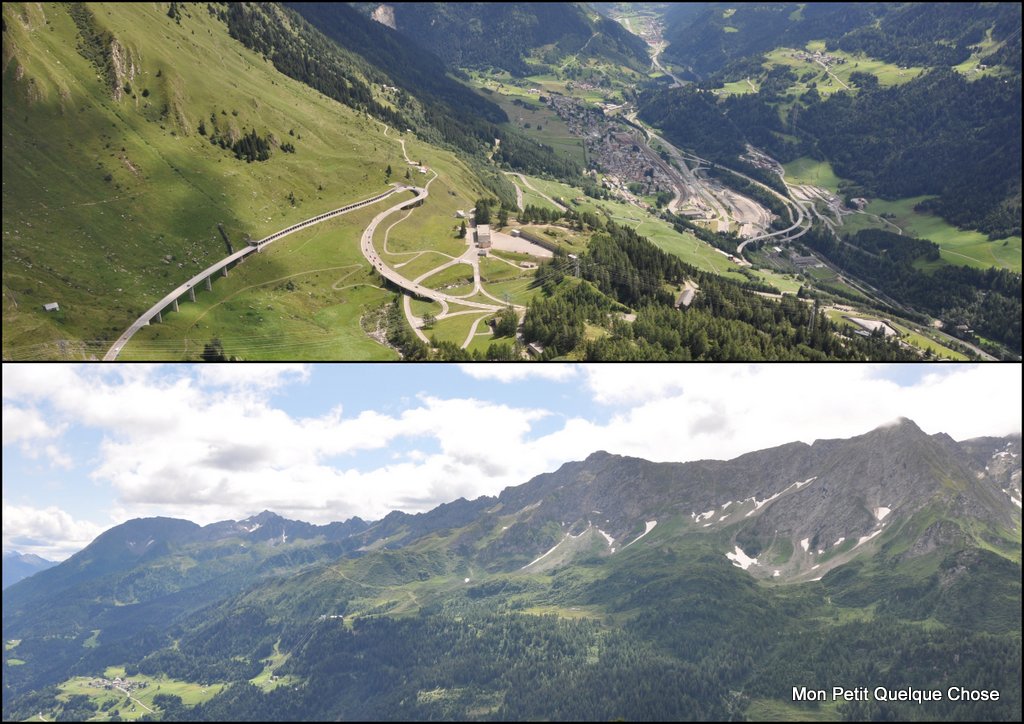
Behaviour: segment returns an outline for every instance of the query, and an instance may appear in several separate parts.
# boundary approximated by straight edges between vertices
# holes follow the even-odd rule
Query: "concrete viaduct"
[[[396,193],[403,191],[413,191],[417,193],[417,200],[427,194],[423,188],[396,186],[383,193],[375,196],[308,219],[288,227],[258,241],[250,241],[246,247],[222,259],[204,270],[173,290],[140,316],[114,343],[104,356],[103,361],[114,361],[127,343],[138,330],[154,321],[161,322],[163,313],[171,310],[178,311],[180,298],[188,293],[189,300],[194,302],[196,288],[202,283],[208,291],[212,289],[212,277],[218,273],[226,277],[230,266],[243,261],[245,257],[254,252],[258,253],[266,246],[290,234],[321,222],[380,201]]]

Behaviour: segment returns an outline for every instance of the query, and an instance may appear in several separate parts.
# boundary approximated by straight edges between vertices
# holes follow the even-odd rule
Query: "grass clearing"
[[[817,706],[813,704],[805,707],[779,700],[765,699],[754,699],[746,710],[746,716],[753,721],[841,721],[842,717],[837,709],[837,703],[830,702]]]
[[[571,203],[574,198],[580,202],[572,206],[578,210],[609,216],[617,223],[629,226],[663,250],[702,270],[716,273],[737,280],[743,279],[735,264],[708,244],[688,232],[679,233],[667,222],[636,207],[621,201],[595,199],[583,195],[581,190],[559,182],[528,176],[531,184],[553,198],[560,197]]]
[[[211,291],[198,290],[196,303],[180,301],[178,313],[165,314],[163,323],[143,327],[122,352],[122,359],[196,359],[210,339],[220,339],[226,354],[249,359],[396,359],[394,351],[368,337],[360,323],[366,313],[391,301],[394,293],[384,288],[359,251],[358,242],[362,229],[381,208],[391,204],[387,200],[323,224],[272,245],[214,282]]]
[[[833,193],[838,193],[839,185],[841,181],[834,173],[829,161],[817,161],[808,157],[802,157],[783,165],[785,172],[785,179],[788,184],[811,185],[827,189]]]
[[[891,201],[872,199],[866,209],[867,213],[883,216],[902,229],[905,234],[930,240],[939,245],[941,258],[951,264],[962,265],[985,269],[993,266],[1020,273],[1021,269],[1021,236],[1015,236],[990,241],[982,232],[960,230],[938,216],[917,211],[913,207],[932,196],[918,196]],[[855,214],[844,218],[844,229],[852,233],[862,228],[874,228],[893,229],[864,214]]]
[[[472,288],[474,276],[472,266],[467,263],[459,263],[451,266],[427,277],[421,282],[423,286],[436,290],[450,291],[454,294],[459,293],[455,290],[461,286],[468,285]]]
[[[150,713],[146,708],[159,712],[159,708],[153,704],[153,698],[159,694],[179,696],[185,705],[192,706],[209,700],[224,688],[225,684],[206,685],[178,680],[163,676],[149,676],[141,674],[126,677],[125,668],[111,666],[104,673],[104,678],[111,681],[116,677],[127,678],[131,681],[145,686],[131,690],[130,696],[119,690],[90,685],[97,677],[84,676],[74,677],[58,685],[58,701],[68,701],[72,695],[84,695],[99,707],[108,706],[107,711],[99,711],[89,721],[107,721],[115,709],[123,720],[135,720]]]
[[[476,320],[482,320],[491,316],[490,312],[479,311],[472,313],[447,317],[436,322],[432,330],[427,333],[428,338],[441,342],[447,341],[461,347],[466,340],[470,330]],[[481,331],[480,326],[484,324],[481,322],[476,331]]]

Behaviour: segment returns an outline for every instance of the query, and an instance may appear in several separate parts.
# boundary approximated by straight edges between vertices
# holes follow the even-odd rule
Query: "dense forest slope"
[[[526,75],[530,72],[526,60],[535,50],[550,63],[568,55],[581,54],[604,58],[642,71],[649,66],[646,43],[612,20],[589,12],[578,3],[445,3],[399,2],[395,3],[355,3],[364,10],[386,20],[402,34],[436,53],[451,67],[504,69],[515,75]]]
[[[971,56],[973,45],[988,42],[987,62],[1021,69],[1021,7],[1014,3],[740,3],[676,4],[666,12],[666,57],[687,66],[700,75],[710,74],[737,60],[764,53],[779,46],[801,48],[810,40],[825,40],[828,48],[859,52],[904,66],[946,67],[959,64]]]

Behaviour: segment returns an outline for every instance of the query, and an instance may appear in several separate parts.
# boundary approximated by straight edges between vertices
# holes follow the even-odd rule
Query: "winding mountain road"
[[[161,320],[163,312],[172,306],[176,312],[179,299],[187,293],[194,302],[195,288],[205,281],[208,290],[214,273],[221,272],[223,276],[227,276],[228,267],[253,253],[259,253],[264,247],[293,233],[330,219],[359,209],[382,200],[395,193],[408,187],[396,186],[383,193],[316,216],[288,227],[256,242],[252,242],[242,249],[224,258],[197,274],[169,293],[140,316],[114,343],[104,356],[102,361],[114,361],[127,343],[141,328],[150,324],[153,319]],[[402,208],[409,203],[406,202],[394,208]]]
[[[567,210],[566,206],[556,201],[552,198],[537,189],[528,181],[524,175],[518,172],[505,172],[507,175],[517,177],[523,185],[539,196],[563,211]],[[521,190],[519,195],[517,193],[517,203],[521,201]]]

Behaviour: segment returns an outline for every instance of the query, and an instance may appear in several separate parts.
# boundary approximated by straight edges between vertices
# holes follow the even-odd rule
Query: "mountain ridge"
[[[134,519],[112,529],[63,563],[3,592],[3,631],[17,665],[5,667],[5,718],[41,711],[68,716],[72,703],[48,703],[48,686],[122,665],[128,677],[166,677],[200,686],[234,681],[220,695],[211,689],[190,712],[171,700],[149,701],[169,718],[317,718],[368,718],[373,711],[401,718],[467,718],[486,704],[492,718],[599,718],[600,713],[638,711],[648,718],[758,716],[757,700],[785,700],[789,636],[819,657],[838,647],[864,648],[894,663],[908,646],[921,646],[920,661],[890,668],[927,683],[936,656],[947,662],[964,646],[998,664],[1009,707],[1015,703],[1013,662],[1019,655],[1020,589],[1019,435],[956,441],[943,433],[928,435],[910,420],[901,419],[852,438],[790,443],[724,460],[660,463],[599,451],[491,496],[455,500],[414,515],[394,510],[379,521],[351,520],[319,526],[268,512],[205,526],[169,518]],[[587,689],[604,692],[593,709],[563,700],[560,691],[577,690],[561,676],[568,670],[586,672]],[[516,674],[522,667],[550,678],[545,707],[537,708]],[[636,701],[612,693],[640,673],[651,696]],[[963,654],[952,678],[974,676],[975,654]],[[549,670],[528,652],[552,646],[546,661],[559,663]],[[836,670],[853,677],[859,664],[851,659]],[[438,700],[417,692],[461,691]],[[619,666],[652,657],[652,667]],[[453,672],[445,662],[473,662]],[[729,691],[756,698],[736,702]],[[660,685],[657,671],[674,672]]]

